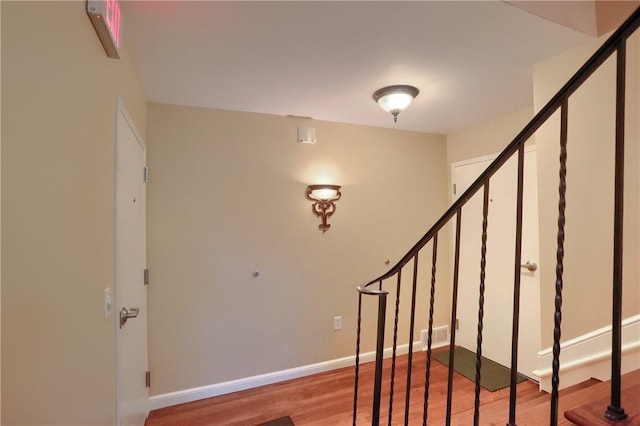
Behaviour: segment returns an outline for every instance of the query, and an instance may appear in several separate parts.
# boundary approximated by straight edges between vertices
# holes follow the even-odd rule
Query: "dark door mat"
[[[283,417],[266,422],[262,423],[256,426],[295,426],[293,422],[289,416],[285,416],[287,417]]]
[[[491,392],[510,386],[510,379],[511,369],[484,357],[481,357],[481,376],[480,385]],[[454,349],[454,370],[460,374],[475,382],[476,370],[476,354],[462,347],[456,346]],[[449,363],[449,350],[432,354],[432,357],[443,364],[448,367]],[[518,373],[517,378],[517,383],[523,382],[528,378]]]

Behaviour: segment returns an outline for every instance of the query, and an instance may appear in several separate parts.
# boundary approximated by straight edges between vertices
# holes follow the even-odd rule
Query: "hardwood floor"
[[[354,368],[350,367],[303,378],[153,411],[147,420],[146,426],[188,425],[193,426],[217,425],[232,426],[252,426],[283,416],[290,416],[297,426],[341,426],[352,425]],[[518,385],[518,426],[549,424],[549,395],[538,391],[537,383],[526,381]],[[448,368],[433,360],[431,371],[431,385],[429,393],[428,425],[444,425],[446,405]],[[474,383],[456,373],[454,379],[454,394],[452,406],[453,418],[452,425],[473,425]],[[507,423],[509,390],[505,388],[492,393],[482,388],[480,398],[481,404],[480,425],[503,425]],[[409,425],[422,425],[426,352],[415,353],[409,408]],[[373,363],[361,365],[357,425],[370,425],[373,375]],[[407,367],[407,356],[398,357],[396,372],[396,388],[393,404],[393,425],[404,424],[404,411],[406,394],[400,385],[406,381]],[[385,360],[385,378],[383,385],[381,423],[387,424],[389,400],[389,374],[390,360]],[[592,380],[561,392],[561,407],[564,396],[574,394],[600,382]],[[569,421],[564,419],[561,412],[558,425],[571,425]],[[580,399],[573,397],[573,404]]]

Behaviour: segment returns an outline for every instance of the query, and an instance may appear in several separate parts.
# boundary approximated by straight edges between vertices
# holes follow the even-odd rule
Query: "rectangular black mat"
[[[509,386],[511,370],[485,357],[481,357],[481,376],[480,385],[486,389],[492,392]],[[462,347],[456,346],[454,349],[454,370],[460,374],[475,382],[476,370],[476,354]],[[448,367],[449,363],[449,350],[432,354],[432,357],[443,364]],[[528,378],[518,373],[517,379],[517,383],[524,381]]]

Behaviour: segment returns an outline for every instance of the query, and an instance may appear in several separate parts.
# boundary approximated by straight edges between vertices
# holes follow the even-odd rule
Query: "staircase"
[[[564,419],[558,419],[558,425],[599,426],[640,425],[640,369],[622,376],[623,405],[627,411],[628,417],[622,421],[614,422],[604,419],[602,407],[606,407],[608,403],[608,395],[611,385],[610,381],[602,382],[595,379],[591,379],[560,391],[559,411],[564,414]],[[549,408],[549,394],[540,392],[526,399],[518,401],[518,426],[540,426],[548,416]],[[480,425],[504,425],[507,419],[508,405],[502,400],[481,406],[484,420],[480,421]],[[452,421],[451,425],[468,425],[473,424],[473,410],[455,417]]]
[[[536,394],[532,395],[527,398],[518,400],[518,426],[539,426],[544,418],[545,420],[548,416],[549,406],[549,395],[541,391]],[[500,400],[483,406],[482,407],[483,420],[479,423],[482,425],[503,425],[507,422],[508,405],[504,401]],[[590,390],[603,383],[595,379],[589,380],[560,391],[562,404],[565,404],[570,398],[583,400],[582,395],[586,395]],[[452,425],[468,425],[473,424],[474,413],[471,409],[469,412],[457,416],[452,420]],[[573,423],[559,418],[559,425],[572,425]]]
[[[575,399],[567,398],[567,401],[562,401],[565,406],[574,408],[564,412],[564,417],[576,425],[581,426],[639,425],[640,425],[640,370],[635,371],[622,376],[621,387],[622,404],[627,411],[628,417],[623,420],[616,422],[610,421],[603,418],[601,407],[607,406],[609,399],[607,396],[610,389],[610,382],[603,382],[590,387],[585,391],[580,393],[580,399]]]
[[[574,424],[581,425],[640,425],[640,375],[638,371],[623,376],[621,365],[622,354],[623,240],[625,129],[627,39],[635,33],[640,25],[640,7],[626,21],[535,116],[491,164],[393,268],[383,275],[358,287],[358,308],[353,416],[353,426],[357,424],[359,405],[371,406],[371,425],[418,424],[417,419],[409,417],[419,404],[422,411],[421,422],[424,426],[443,422],[427,418],[435,407],[430,407],[430,392],[446,392],[446,406],[441,407],[445,425],[505,425],[509,426]],[[611,382],[591,381],[560,391],[560,364],[565,245],[568,135],[570,98],[611,56],[616,66],[615,97],[615,183],[614,198],[612,303],[604,305],[611,308],[612,341],[611,346]],[[559,164],[557,234],[553,336],[552,387],[551,394],[528,395],[520,400],[517,392],[518,348],[520,319],[520,290],[525,145],[550,118],[560,114],[559,138],[560,152]],[[508,401],[498,400],[494,403],[480,400],[480,384],[482,355],[485,282],[486,274],[490,186],[492,177],[513,156],[517,159],[516,233],[513,259],[503,259],[513,265],[513,311],[505,314],[505,326],[511,326],[511,379]],[[456,327],[463,207],[477,193],[483,197],[481,258],[479,273],[476,376],[472,407],[463,412],[454,411],[454,364],[453,351],[456,341]],[[451,236],[447,227],[452,227],[454,244],[452,291],[450,295],[437,295],[451,301],[451,311],[448,374],[432,389],[431,364],[434,311],[437,283],[438,240]],[[396,368],[399,341],[414,342],[416,303],[428,303],[429,310],[426,358],[420,363],[422,378],[415,378],[413,345],[409,345],[405,368]],[[364,316],[370,317],[372,310],[376,313],[375,369],[371,392],[367,391],[359,399],[360,375],[360,357]],[[405,304],[401,302],[401,292],[410,295],[409,327],[403,334],[399,329],[399,315]],[[392,334],[390,368],[383,370],[385,351],[385,333],[391,330]],[[393,321],[387,321],[387,298],[393,297]],[[427,300],[417,300],[418,289],[427,292]],[[394,397],[394,392],[404,396],[403,406]],[[378,301],[373,309],[368,301]],[[420,388],[416,389],[416,381],[420,379]],[[446,388],[441,388],[442,381],[446,381]],[[394,411],[394,402],[399,410]]]

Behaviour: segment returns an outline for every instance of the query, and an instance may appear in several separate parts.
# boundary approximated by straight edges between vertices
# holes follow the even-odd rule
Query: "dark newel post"
[[[354,394],[353,411],[353,426],[356,426],[357,407],[358,395],[359,373],[359,363],[360,345],[361,323],[362,301],[362,293],[358,293],[358,298],[357,324],[356,337],[356,349],[355,372]]]
[[[386,301],[387,293],[379,295],[378,319],[375,372],[374,383],[374,392],[372,418],[372,426],[378,426],[380,417],[381,396],[382,378],[384,343],[386,309]]]
[[[621,315],[622,307],[623,251],[623,210],[624,188],[624,147],[625,101],[626,39],[620,42],[617,52],[616,108],[616,130],[615,163],[614,216],[613,295],[612,318],[612,348],[611,371],[611,402],[605,413],[605,417],[610,420],[617,421],[625,419],[627,415],[621,405],[621,343],[622,321]]]

